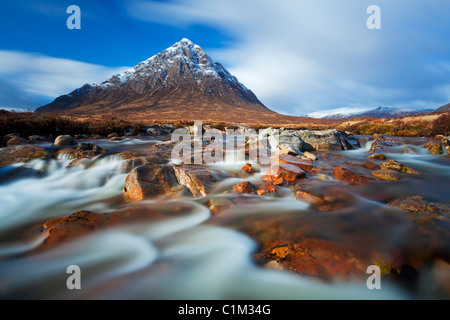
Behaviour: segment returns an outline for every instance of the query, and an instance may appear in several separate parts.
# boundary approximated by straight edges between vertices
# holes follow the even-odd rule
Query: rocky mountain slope
[[[228,118],[231,114],[238,119],[244,117],[252,112],[271,115],[276,114],[261,103],[252,91],[244,86],[219,63],[214,61],[205,53],[201,47],[195,44],[188,39],[183,39],[169,48],[144,61],[127,71],[113,76],[108,80],[98,85],[86,84],[70,93],[57,98],[51,103],[37,109],[36,112],[53,112],[84,116],[109,113],[125,113],[129,115],[155,116],[173,119],[188,118]]]

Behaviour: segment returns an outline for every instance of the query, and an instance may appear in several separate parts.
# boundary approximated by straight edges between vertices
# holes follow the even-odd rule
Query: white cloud
[[[5,102],[5,100],[12,99],[10,91],[12,87],[17,100],[20,105],[14,105],[11,107],[37,107],[40,105],[34,105],[32,101],[43,101],[50,98],[53,99],[63,94],[66,94],[87,83],[97,83],[102,82],[109,78],[113,75],[128,69],[128,67],[113,68],[71,60],[51,57],[39,54],[0,50],[0,99],[6,99],[3,101],[0,100],[0,104],[5,105],[10,101]]]
[[[208,51],[214,59],[222,62],[268,106],[282,112],[300,114],[336,107],[390,106],[435,108],[448,100],[450,49],[450,21],[447,14],[450,10],[450,2],[443,0],[431,2],[424,0],[376,0],[381,9],[382,30],[368,30],[366,26],[367,15],[366,10],[374,1],[360,0],[337,1],[333,0],[282,0],[233,0],[221,1],[199,0],[174,0],[167,2],[135,0],[128,5],[128,14],[138,19],[181,27],[197,24],[217,28],[233,37],[235,41],[229,47]]]

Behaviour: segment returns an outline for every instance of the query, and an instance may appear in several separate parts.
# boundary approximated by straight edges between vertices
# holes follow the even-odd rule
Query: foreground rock
[[[143,206],[139,205],[128,206],[112,212],[104,213],[96,213],[82,210],[67,216],[56,218],[45,222],[42,227],[42,231],[46,238],[42,245],[38,247],[37,251],[54,247],[65,243],[80,237],[86,236],[93,233],[115,227],[122,227],[128,224],[133,224],[141,222],[158,221],[186,214],[195,209],[190,203],[172,203],[164,206],[148,205]]]
[[[160,165],[147,163],[132,170],[126,179],[126,183],[125,192],[131,201],[140,201],[157,197],[170,198],[168,199],[178,198],[182,196],[191,196],[189,189],[179,183],[175,174],[175,172],[172,166],[165,164]]]
[[[361,276],[365,273],[367,266],[371,264],[370,261],[354,255],[348,246],[338,243],[321,239],[306,239],[303,241],[298,241],[276,242],[267,249],[264,253],[255,255],[255,259],[258,264],[271,268],[287,270],[330,281],[335,278],[348,279],[353,276],[357,275]]]
[[[0,166],[7,166],[16,163],[23,162],[27,162],[34,159],[46,159],[51,155],[43,148],[38,146],[26,145],[21,145],[17,146],[7,147],[0,150]]]

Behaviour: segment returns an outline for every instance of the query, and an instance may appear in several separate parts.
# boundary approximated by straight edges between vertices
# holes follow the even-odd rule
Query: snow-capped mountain
[[[418,114],[424,114],[429,113],[433,111],[432,109],[400,109],[389,107],[380,107],[376,108],[364,107],[358,108],[354,107],[344,108],[331,109],[310,113],[306,116],[313,118],[336,119],[344,119],[358,117],[386,118],[391,118],[411,115]]]
[[[38,109],[37,112],[67,112],[77,115],[83,115],[92,113],[109,112],[145,113],[150,111],[167,112],[173,114],[199,113],[205,117],[205,112],[231,112],[239,110],[244,111],[258,111],[273,113],[270,109],[266,108],[251,91],[242,84],[219,63],[214,61],[204,52],[202,48],[188,39],[184,38],[167,49],[142,62],[130,69],[114,76],[100,84],[86,84],[70,93],[57,98],[51,103]]]

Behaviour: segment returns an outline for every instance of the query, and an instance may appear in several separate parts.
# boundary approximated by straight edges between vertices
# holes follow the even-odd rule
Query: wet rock
[[[358,139],[350,133],[334,129],[329,130],[317,131],[301,130],[297,131],[297,135],[303,142],[303,151],[328,151],[351,150],[357,148],[360,146]]]
[[[313,154],[307,151],[306,150],[303,154],[304,157],[310,160],[315,161],[317,160],[317,157]]]
[[[239,194],[243,194],[243,193],[247,194],[251,194],[255,193],[255,185],[250,182],[246,181],[239,183],[233,187],[233,191]]]
[[[78,143],[72,136],[68,135],[59,135],[55,140],[54,145],[57,146],[74,146],[78,144]]]
[[[294,198],[300,201],[303,201],[308,203],[312,205],[319,206],[324,204],[325,200],[322,198],[317,196],[310,192],[303,190],[300,188],[296,188],[296,190],[294,190]]]
[[[291,155],[285,154],[281,154],[275,159],[276,161],[274,162],[281,164],[289,164],[294,165],[305,171],[310,172],[312,171],[313,167],[311,160],[300,159],[300,158]]]
[[[409,197],[397,199],[388,203],[389,206],[396,207],[401,209],[406,212],[416,214],[422,214],[441,215],[445,216],[450,217],[450,202],[436,202],[428,200],[422,196],[413,196]]]
[[[379,168],[376,164],[371,161],[367,161],[369,162],[366,162],[362,165],[366,168],[370,170],[379,170]]]
[[[175,129],[175,128],[174,124],[163,124],[161,127],[161,133],[164,134],[171,134]]]
[[[41,136],[37,135],[31,135],[33,136],[29,136],[28,139],[31,141],[45,141],[45,138]]]
[[[397,181],[401,179],[400,175],[395,171],[391,170],[381,169],[383,170],[377,170],[372,172],[372,175],[381,180],[386,181]]]
[[[20,145],[27,145],[32,144],[32,141],[18,137],[14,137],[10,139],[9,139],[6,144],[8,147]]]
[[[265,181],[272,182],[275,184],[279,184],[279,180],[283,179],[289,182],[293,182],[298,179],[306,178],[306,172],[297,166],[290,164],[274,164],[268,169],[264,178],[262,179]]]
[[[161,131],[160,127],[156,125],[154,125],[147,127],[146,132],[149,135],[153,136],[157,136],[161,135]]]
[[[133,224],[144,221],[158,221],[178,216],[185,214],[193,209],[191,205],[183,203],[160,207],[148,205],[142,206],[128,206],[122,209],[106,213],[96,213],[88,211],[78,211],[70,215],[53,219],[44,223],[42,227],[42,231],[46,237],[45,241],[36,251],[48,249],[87,235],[92,233],[127,224]]]
[[[442,142],[438,141],[429,141],[429,142],[425,144],[424,148],[430,152],[431,154],[438,155],[443,153],[442,146]]]
[[[269,183],[265,183],[258,187],[257,191],[256,189],[256,194],[260,195],[260,196],[264,195],[268,193],[277,193],[278,191],[278,190],[273,184]]]
[[[394,160],[390,160],[386,162],[385,162],[380,165],[381,169],[388,170],[393,170],[399,172],[411,174],[419,174],[421,173],[417,171],[405,166],[406,165],[401,164],[398,162]]]
[[[341,166],[337,166],[333,171],[333,173],[337,179],[348,183],[355,184],[363,184],[373,180],[372,178],[360,175],[348,169]]]
[[[94,144],[90,143],[79,143],[76,149],[77,157],[78,158],[93,158],[97,156],[105,153],[104,149]]]
[[[253,168],[252,167],[250,163],[248,163],[243,167],[240,169],[250,174],[254,174]]]
[[[178,198],[182,196],[187,196],[192,195],[185,186],[180,185],[175,174],[174,168],[172,166],[164,164],[163,165],[147,163],[132,170],[126,178],[125,184],[126,182],[125,192],[131,201],[141,201],[147,199],[158,197],[167,198]]]
[[[295,155],[300,155],[303,153],[301,152],[303,143],[301,139],[298,136],[294,135],[287,131],[284,132],[282,132],[279,136],[279,149],[285,152],[286,153],[291,153]]]
[[[189,189],[194,197],[200,197],[208,195],[212,191],[214,187],[218,182],[222,181],[227,178],[234,176],[233,174],[222,170],[215,169],[211,169],[201,165],[172,165],[179,183]]]
[[[380,134],[377,134],[369,150],[370,153],[382,153],[389,152],[390,148],[393,147],[401,145],[402,143],[390,137],[385,136]]]
[[[372,264],[370,260],[359,257],[354,254],[350,246],[331,241],[320,239],[306,239],[302,241],[278,241],[268,246],[263,253],[254,255],[257,264],[264,265],[273,261],[279,264],[285,270],[293,271],[297,273],[330,281],[337,278],[342,279],[349,279],[355,276],[363,277],[368,266]]]
[[[124,140],[124,137],[113,137],[109,138],[109,141],[120,141]]]
[[[163,158],[156,155],[144,156],[140,154],[132,152],[122,152],[114,154],[110,156],[118,157],[123,161],[119,170],[124,173],[128,173],[135,168],[139,166],[143,165],[147,163],[158,164],[167,164],[168,160]]]
[[[386,158],[387,157],[383,154],[379,153],[378,154],[376,153],[371,155],[370,155],[366,158],[381,160],[385,160]]]
[[[50,153],[43,148],[38,146],[26,145],[20,145],[18,146],[13,146],[0,149],[0,166],[7,166],[12,164],[22,162],[26,162],[35,159],[45,159],[49,157]]]
[[[164,142],[156,143],[156,144],[152,146],[151,151],[154,153],[156,153],[165,158],[171,158],[171,153],[174,147],[181,142],[175,141],[166,141]]]
[[[447,153],[450,153],[450,139],[448,138],[446,138],[441,141],[441,142]]]

